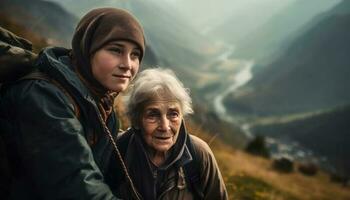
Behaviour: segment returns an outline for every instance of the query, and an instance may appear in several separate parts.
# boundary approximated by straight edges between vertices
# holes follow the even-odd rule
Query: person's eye
[[[122,49],[118,47],[112,47],[107,50],[111,51],[113,53],[117,54],[121,54],[122,53]]]
[[[170,111],[172,112],[168,113],[168,116],[169,120],[174,121],[178,120],[180,116],[180,114],[179,113],[175,111]]]
[[[137,51],[135,51],[131,53],[131,57],[133,60],[140,59],[141,53]]]
[[[148,112],[150,113],[146,113],[145,119],[149,122],[155,122],[160,118],[160,114],[156,112]]]

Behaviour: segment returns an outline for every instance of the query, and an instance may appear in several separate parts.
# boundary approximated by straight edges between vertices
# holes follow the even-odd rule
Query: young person
[[[116,199],[111,187],[105,182],[108,166],[111,157],[117,157],[113,143],[119,129],[117,119],[113,109],[113,101],[118,93],[124,91],[137,73],[145,51],[145,42],[143,29],[135,17],[125,10],[114,8],[99,8],[88,12],[79,22],[72,40],[72,49],[56,47],[44,49],[35,61],[35,70],[39,77],[31,74],[12,83],[3,85],[1,89],[0,103],[1,133],[4,139],[13,177],[10,184],[8,199],[100,199]]]

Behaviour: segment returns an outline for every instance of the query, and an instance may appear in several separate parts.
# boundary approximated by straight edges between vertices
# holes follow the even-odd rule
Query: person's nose
[[[158,128],[160,131],[164,131],[165,132],[169,130],[170,128],[170,124],[169,120],[166,116],[162,116],[164,117],[160,117],[162,118],[160,119]]]
[[[122,57],[121,64],[119,66],[120,68],[124,69],[128,70],[126,69],[131,69],[131,59],[130,55],[126,54]]]

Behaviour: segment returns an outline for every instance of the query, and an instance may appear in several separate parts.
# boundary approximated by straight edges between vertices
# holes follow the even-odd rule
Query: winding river
[[[254,65],[254,61],[248,60],[234,60],[240,65],[239,67],[240,69],[238,73],[234,75],[233,82],[227,85],[231,85],[230,86],[222,91],[218,94],[216,96],[213,102],[214,102],[214,108],[217,115],[220,119],[230,123],[238,124],[236,119],[231,115],[228,113],[226,109],[224,104],[224,100],[227,96],[228,95],[233,93],[239,88],[244,85],[251,80],[253,76],[252,71],[252,69]],[[248,123],[242,123],[244,124],[239,124],[240,127],[248,138],[252,138],[253,137],[249,129],[250,127]],[[228,56],[233,53],[233,47],[231,47],[228,52],[224,53],[223,55],[219,56],[217,60],[222,61],[229,59]]]
[[[254,66],[255,62],[252,60],[242,60],[236,59],[234,63],[239,63],[238,66],[240,70],[234,74],[233,80],[230,84],[224,83],[230,86],[221,91],[217,94],[213,101],[214,108],[217,115],[220,119],[233,124],[240,127],[243,132],[248,139],[252,139],[254,135],[250,130],[252,125],[245,121],[239,119],[239,116],[236,117],[231,115],[227,110],[224,104],[224,99],[229,95],[237,91],[241,87],[243,86],[253,78],[252,70]],[[301,146],[295,141],[290,140],[280,139],[270,137],[266,137],[266,141],[267,145],[271,152],[271,156],[276,158],[281,157],[287,157],[293,159],[298,159],[300,160],[308,158],[309,159],[317,159],[312,151]],[[229,55],[233,53],[233,48],[229,48],[229,53],[226,53],[218,57],[216,61],[225,61],[225,59],[229,59]],[[318,162],[325,162],[324,157],[317,158]]]

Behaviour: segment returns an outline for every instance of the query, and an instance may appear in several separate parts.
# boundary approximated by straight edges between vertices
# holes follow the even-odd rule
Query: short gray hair
[[[132,125],[139,125],[138,123],[144,108],[148,102],[156,99],[154,98],[165,98],[170,100],[174,100],[178,101],[181,106],[182,115],[186,116],[188,114],[193,113],[192,105],[192,101],[189,93],[189,89],[184,87],[182,83],[176,76],[173,71],[169,69],[157,68],[153,68],[151,69],[147,69],[139,73],[138,75],[127,91],[124,99],[126,107],[126,113],[130,120]]]

